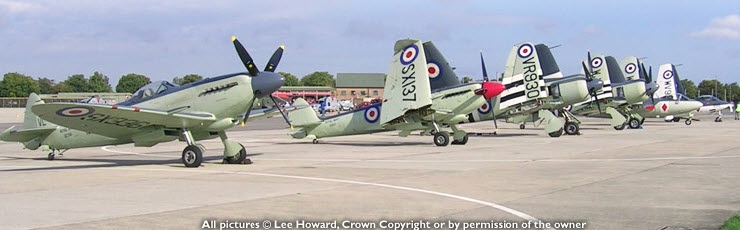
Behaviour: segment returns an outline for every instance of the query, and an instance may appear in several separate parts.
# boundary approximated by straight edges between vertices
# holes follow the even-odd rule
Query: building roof
[[[283,86],[278,89],[278,91],[332,91],[334,87],[326,86]]]
[[[336,78],[336,88],[383,88],[385,83],[385,74],[381,73],[337,73]]]

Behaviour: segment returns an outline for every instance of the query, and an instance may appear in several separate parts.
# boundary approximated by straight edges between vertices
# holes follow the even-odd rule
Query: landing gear
[[[449,137],[449,133],[445,131],[439,131],[441,132],[436,132],[434,135],[434,142],[436,146],[446,146],[448,145],[450,140]]]
[[[47,157],[48,161],[49,159],[50,161],[55,159],[55,152],[53,151],[49,153]]]
[[[720,117],[716,117],[714,121],[715,122],[722,122],[722,120],[721,115]]]
[[[318,144],[319,142],[319,140],[317,139],[313,139],[312,142],[314,144]]]
[[[563,128],[560,128],[560,129],[554,132],[549,133],[547,134],[551,137],[557,137],[561,136],[563,132]]]
[[[465,145],[468,141],[468,136],[466,133],[465,136],[460,140],[453,140],[451,143],[451,144],[456,145]]]
[[[692,121],[691,119],[686,119],[685,122],[686,125],[691,125]]]
[[[234,164],[240,164],[244,162],[245,162],[247,155],[246,151],[243,145],[240,144],[241,148],[241,150],[235,156],[227,157],[224,158],[225,163]]]
[[[625,123],[612,127],[616,130],[622,130],[626,127],[626,123]]]
[[[520,124],[519,127],[521,129],[525,129],[525,124]]]
[[[628,122],[628,124],[631,130],[632,129],[636,129],[640,127],[640,120],[639,120],[635,118],[630,118]]]
[[[187,167],[199,167],[201,164],[203,160],[203,156],[202,156],[204,149],[201,149],[199,146],[195,145],[188,145],[183,151],[182,156],[182,160],[183,164]]]
[[[674,122],[679,122],[680,120],[680,118],[679,117],[675,117],[671,120]]]
[[[574,122],[566,122],[565,125],[564,129],[566,134],[569,135],[578,135],[579,133],[579,124]]]

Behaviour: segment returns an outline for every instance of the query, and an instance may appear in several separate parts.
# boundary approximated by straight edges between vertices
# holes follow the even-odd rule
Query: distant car
[[[344,100],[339,102],[340,110],[345,111],[353,110],[354,108],[354,104],[349,100]]]

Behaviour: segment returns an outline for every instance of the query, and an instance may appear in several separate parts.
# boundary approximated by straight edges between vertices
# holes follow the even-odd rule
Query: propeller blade
[[[259,73],[259,71],[254,64],[252,57],[248,54],[247,50],[244,47],[237,39],[235,36],[232,36],[232,41],[239,56],[244,65],[247,69],[251,77],[252,76],[257,76]]]
[[[284,46],[282,44],[273,54],[271,58],[269,60],[264,70],[264,71],[269,72],[274,72],[280,61],[284,50]]]
[[[251,101],[249,105],[249,107],[245,114],[243,119],[241,125],[244,126],[248,119],[250,115],[254,105],[254,101],[255,102],[257,98],[255,95]]]
[[[595,91],[593,94],[593,96],[594,98],[600,115],[600,113],[602,113],[600,106],[600,103],[598,99],[598,93],[597,95]]]
[[[652,81],[652,66],[650,65],[649,67],[648,76],[650,80],[651,83]]]
[[[279,110],[282,116],[286,122],[290,127],[292,129],[293,129],[293,125],[290,122],[287,116],[284,112],[279,106],[273,95],[270,95],[270,97],[275,105]]]
[[[590,51],[590,50],[587,51],[588,65],[589,73],[593,73],[593,69],[591,64],[592,58]]]
[[[582,63],[582,67],[586,76],[587,81],[589,81],[593,80],[593,76],[589,69],[590,68],[588,68],[586,63]]]
[[[496,119],[495,110],[495,102],[491,102],[491,113],[493,117],[493,121],[495,129],[494,131],[494,135],[497,135],[498,128]]]
[[[483,56],[482,51],[480,53],[481,64],[483,77],[483,78],[485,82],[488,82],[489,80]]]

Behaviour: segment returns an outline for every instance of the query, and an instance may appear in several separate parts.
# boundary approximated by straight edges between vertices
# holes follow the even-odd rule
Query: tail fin
[[[612,56],[606,56],[605,58],[605,62],[608,74],[610,79],[612,83],[619,83],[626,82],[627,80],[620,67],[619,62]]]
[[[28,98],[24,114],[24,129],[36,128],[41,126],[45,126],[46,122],[42,119],[37,116],[32,112],[31,107],[34,105],[40,104],[44,104],[45,102],[35,93],[31,93]]]
[[[295,127],[303,127],[317,125],[321,123],[321,121],[311,106],[302,98],[297,98],[293,105],[293,106],[300,109],[288,112],[288,116],[291,124]]]
[[[427,61],[427,68],[429,76],[431,88],[433,90],[453,86],[460,84],[458,77],[454,72],[450,65],[441,53],[431,41],[423,43],[424,50]]]
[[[507,59],[506,66],[502,79],[502,83],[506,85],[506,90],[501,94],[500,107],[503,108],[522,103],[549,96],[545,83],[543,68],[538,57],[539,55],[534,44],[530,42],[526,42],[515,45],[511,50]]]
[[[380,118],[381,124],[385,124],[402,116],[412,110],[418,110],[432,105],[430,80],[427,61],[423,45],[419,40],[406,39],[397,41],[394,47],[394,53],[386,79],[383,94],[383,106],[381,107]]]
[[[676,95],[677,88],[675,82],[676,82],[675,77],[676,76],[675,71],[675,67],[671,64],[664,64],[659,67],[658,74],[656,78],[656,82],[658,83],[658,89],[655,94],[655,97],[660,98],[664,97],[668,97],[677,98]]]
[[[547,79],[554,78],[563,78],[563,75],[557,63],[548,46],[543,44],[536,44],[535,47],[535,52],[537,53],[537,57],[539,61],[539,66],[542,70],[542,76]]]
[[[630,56],[625,58],[621,60],[620,66],[622,70],[623,75],[625,76],[626,80],[631,80],[640,78],[641,79],[646,79],[647,76],[644,76],[640,70],[640,64],[638,58],[634,56]]]

